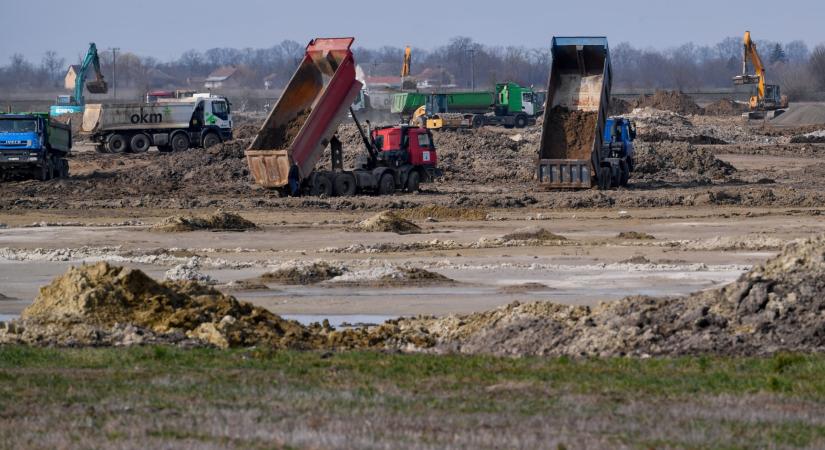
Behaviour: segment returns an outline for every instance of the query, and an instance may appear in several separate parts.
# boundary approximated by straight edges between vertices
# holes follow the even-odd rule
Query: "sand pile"
[[[541,227],[535,226],[520,228],[511,233],[502,236],[502,239],[506,241],[555,241],[566,240],[565,237],[555,234]]]
[[[651,181],[686,182],[706,182],[714,180],[724,180],[737,170],[731,165],[716,158],[713,153],[706,149],[696,147],[688,143],[648,144],[638,143],[634,157],[635,167],[631,178]]]
[[[722,99],[709,104],[704,109],[704,114],[714,116],[737,116],[749,110],[749,106],[746,104],[737,102],[731,99]]]
[[[285,266],[264,274],[256,280],[265,283],[274,283],[290,285],[305,285],[317,283],[331,279],[342,275],[346,272],[346,268],[339,266],[334,266],[326,262],[316,262],[293,264],[289,264]]]
[[[358,229],[362,231],[373,232],[393,232],[399,234],[412,234],[421,232],[421,228],[414,223],[402,217],[396,213],[391,211],[385,211],[366,219],[358,224]]]
[[[648,107],[660,110],[672,111],[676,113],[685,115],[692,114],[701,114],[702,110],[690,96],[677,91],[672,91],[658,90],[653,94],[642,95],[632,103],[632,108],[643,108]]]
[[[224,212],[218,212],[212,215],[204,217],[186,216],[171,216],[164,219],[159,223],[152,227],[153,230],[167,232],[184,232],[201,230],[218,231],[243,231],[258,228],[254,223],[236,214]]]
[[[98,264],[71,268],[62,276],[43,288],[33,304],[24,310],[20,320],[0,331],[0,342],[16,342],[40,345],[118,345],[144,342],[207,343],[221,347],[264,345],[277,348],[295,347],[304,348],[320,339],[298,323],[284,320],[266,310],[243,302],[197,283],[169,282],[158,283],[139,270],[115,267],[102,262]]]
[[[547,141],[546,154],[541,155],[542,158],[557,159],[590,159],[593,144],[597,130],[596,125],[599,113],[595,112],[574,110],[570,111],[563,107],[557,106],[550,111],[548,122],[545,126],[543,132]]]
[[[398,215],[407,219],[424,220],[428,219],[457,221],[462,220],[475,221],[486,220],[488,213],[484,208],[477,208],[450,207],[430,204],[402,210],[398,212]]]
[[[482,353],[502,355],[552,355],[589,356],[714,354],[729,355],[762,355],[785,351],[825,351],[825,318],[822,314],[825,302],[825,235],[787,245],[780,255],[742,275],[739,280],[723,288],[701,292],[679,299],[632,297],[592,308],[549,303],[513,304],[490,311],[466,316],[453,316],[441,319],[425,318],[402,320],[395,323],[389,341],[400,347],[406,342],[438,352]]]
[[[535,169],[535,156],[539,143],[524,139],[516,140],[492,127],[470,130],[441,131],[434,135],[439,161],[439,167],[445,172],[439,182],[486,183],[504,183],[518,181],[523,182],[532,180]]]

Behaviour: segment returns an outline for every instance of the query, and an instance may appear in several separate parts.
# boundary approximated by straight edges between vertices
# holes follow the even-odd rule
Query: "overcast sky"
[[[363,0],[266,1],[262,0],[136,0],[132,1],[110,0],[2,0],[3,38],[0,45],[0,64],[5,64],[13,53],[20,53],[37,63],[46,50],[55,50],[73,63],[93,40],[101,51],[112,47],[165,61],[178,57],[184,50],[220,47],[269,47],[287,38],[303,43],[316,36],[355,36],[357,45],[369,47],[410,45],[430,49],[457,35],[468,36],[481,43],[499,45],[547,46],[552,35],[607,35],[611,44],[627,41],[638,47],[667,48],[691,41],[700,44],[712,44],[728,36],[739,36],[748,28],[756,39],[781,41],[804,40],[811,47],[825,41],[825,3],[820,0],[785,0],[781,2],[765,0],[689,0],[685,1],[651,0],[551,0],[430,2]]]

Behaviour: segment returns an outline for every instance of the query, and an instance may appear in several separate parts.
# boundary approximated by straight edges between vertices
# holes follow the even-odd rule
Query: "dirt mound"
[[[696,147],[688,143],[646,144],[639,144],[636,148],[635,157],[635,167],[632,175],[634,178],[664,180],[674,181],[681,180],[688,180],[699,181],[701,177],[710,180],[721,180],[725,179],[737,170],[731,165],[716,158],[713,153],[706,149]]]
[[[611,97],[608,112],[608,116],[620,116],[631,112],[633,109],[632,103],[617,97]]]
[[[594,308],[547,303],[513,304],[490,311],[464,316],[453,316],[440,319],[419,318],[398,321],[393,341],[413,342],[439,352],[484,353],[502,355],[632,356],[706,354],[739,355],[760,355],[786,351],[825,351],[825,318],[821,313],[825,306],[825,235],[789,244],[778,256],[742,275],[738,281],[719,289],[704,291],[682,298],[629,297],[616,302],[601,304]]]
[[[506,241],[553,241],[566,240],[565,237],[555,234],[541,227],[536,226],[532,226],[515,230],[514,232],[502,236],[502,239]]]
[[[421,232],[421,228],[414,223],[400,216],[396,213],[391,211],[384,211],[363,221],[358,224],[358,230],[370,232],[393,232],[399,234],[411,234]]]
[[[597,112],[575,110],[570,112],[567,108],[557,106],[550,111],[549,120],[545,127],[543,132],[549,139],[547,149],[549,153],[541,155],[542,158],[557,159],[589,159],[596,132],[596,123],[598,116]]]
[[[111,266],[103,262],[97,264],[72,268],[43,288],[33,304],[24,310],[19,323],[0,332],[0,341],[24,342],[43,345],[108,345],[125,343],[116,341],[122,324],[138,327],[145,333],[163,336],[175,343],[187,339],[197,342],[205,342],[222,347],[265,345],[277,348],[302,347],[313,341],[308,330],[296,322],[284,320],[266,310],[243,302],[197,283],[169,282],[158,283],[139,270]]]
[[[622,232],[618,233],[617,237],[618,239],[639,240],[653,240],[656,238],[650,234],[643,232],[631,231]]]
[[[311,262],[313,263],[293,265],[275,270],[264,274],[256,280],[265,283],[276,283],[290,285],[304,285],[317,283],[331,279],[342,275],[345,271],[344,267],[333,266],[326,262]]]
[[[737,116],[749,110],[749,108],[747,104],[737,102],[731,99],[722,99],[709,104],[704,109],[704,114],[714,116]]]
[[[152,227],[153,230],[167,232],[184,232],[200,230],[219,231],[243,231],[258,228],[254,223],[236,214],[224,212],[219,212],[208,217],[180,216],[171,216],[166,218]]]
[[[406,209],[398,212],[398,216],[411,220],[424,220],[429,218],[439,220],[469,220],[474,221],[485,220],[488,214],[486,210],[482,208],[472,208],[450,207],[439,205],[424,205],[418,207]]]
[[[446,276],[420,268],[395,266],[386,266],[348,272],[324,283],[330,286],[339,286],[343,285],[354,287],[362,286],[377,287],[401,287],[451,284],[456,282]]]
[[[653,94],[642,95],[632,103],[633,108],[643,108],[648,107],[656,109],[670,111],[685,115],[690,114],[702,114],[702,109],[695,102],[692,97],[677,91],[658,90]]]

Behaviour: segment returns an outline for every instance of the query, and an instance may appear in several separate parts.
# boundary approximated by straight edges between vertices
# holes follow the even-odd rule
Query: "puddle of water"
[[[375,325],[380,324],[388,320],[396,318],[396,316],[376,315],[361,314],[347,315],[306,314],[285,314],[280,316],[288,320],[294,320],[304,325],[308,325],[314,323],[321,323],[326,318],[332,327],[341,328],[344,324],[353,325]]]

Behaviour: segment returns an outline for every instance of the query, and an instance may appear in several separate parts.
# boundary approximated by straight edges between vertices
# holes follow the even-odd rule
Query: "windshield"
[[[37,121],[29,119],[5,119],[0,121],[0,133],[16,133],[37,132]]]

